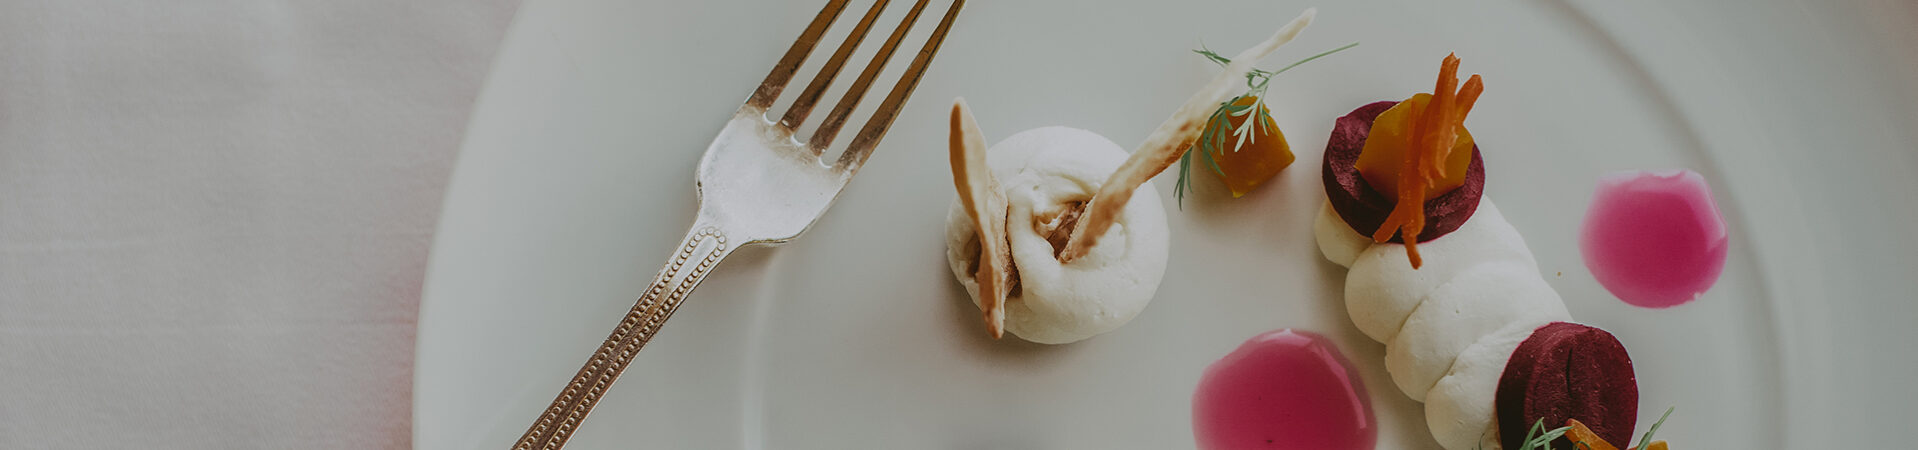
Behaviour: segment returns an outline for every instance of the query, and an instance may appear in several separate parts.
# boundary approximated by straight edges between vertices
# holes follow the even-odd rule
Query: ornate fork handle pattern
[[[878,144],[914,90],[966,0],[951,0],[948,9],[876,110],[832,163],[822,156],[908,35],[931,0],[916,0],[852,84],[807,141],[799,142],[792,133],[815,108],[815,104],[891,2],[875,1],[817,75],[777,123],[768,119],[771,106],[850,0],[830,0],[709,146],[695,171],[699,212],[693,230],[606,340],[512,447],[519,450],[553,450],[561,448],[631,361],[711,269],[741,243],[780,243],[796,237],[820,217]]]
[[[514,446],[515,450],[554,449],[561,448],[582,420],[643,347],[712,268],[732,252],[726,236],[715,226],[696,226],[694,231],[688,234],[679,250],[672,255],[653,283],[637,301],[612,333],[586,363],[542,415]]]

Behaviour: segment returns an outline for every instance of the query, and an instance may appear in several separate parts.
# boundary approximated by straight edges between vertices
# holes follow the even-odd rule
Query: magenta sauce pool
[[[1601,177],[1583,224],[1580,246],[1585,264],[1600,284],[1626,303],[1648,308],[1667,308],[1692,301],[1709,289],[1719,277],[1726,260],[1728,241],[1725,225],[1703,176],[1688,170],[1615,172]]]
[[[1193,398],[1193,428],[1199,449],[1369,450],[1375,447],[1378,430],[1365,388],[1347,361],[1332,343],[1314,333],[1283,329],[1258,335],[1206,369]]]

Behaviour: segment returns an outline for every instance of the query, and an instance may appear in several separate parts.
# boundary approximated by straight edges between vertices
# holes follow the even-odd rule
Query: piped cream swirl
[[[1513,350],[1538,327],[1554,321],[1571,320],[1561,298],[1543,279],[1523,238],[1486,197],[1468,221],[1456,231],[1418,245],[1425,262],[1420,270],[1410,267],[1403,244],[1375,243],[1351,229],[1329,206],[1321,209],[1313,230],[1326,259],[1350,269],[1345,282],[1346,307],[1354,323],[1364,334],[1386,345],[1386,367],[1396,386],[1410,398],[1425,403],[1426,420],[1436,440],[1447,450],[1500,449],[1493,406],[1497,383]]]

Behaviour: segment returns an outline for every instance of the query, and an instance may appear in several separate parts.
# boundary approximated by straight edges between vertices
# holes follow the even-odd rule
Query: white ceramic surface
[[[1090,341],[1055,347],[986,339],[975,311],[943,265],[942,221],[952,195],[945,153],[945,108],[954,96],[967,96],[991,141],[1028,128],[1056,124],[1091,129],[1130,147],[1217,69],[1188,51],[1202,42],[1227,53],[1251,44],[1308,4],[1294,1],[972,1],[910,105],[870,163],[814,229],[785,247],[741,251],[712,275],[632,365],[571,442],[577,448],[1190,448],[1189,396],[1204,366],[1258,332],[1291,326],[1331,336],[1358,367],[1377,407],[1382,448],[1435,449],[1416,404],[1395,392],[1383,367],[1382,348],[1352,327],[1339,300],[1343,271],[1318,255],[1309,226],[1322,198],[1317,167],[1332,119],[1359,105],[1427,89],[1440,56],[1456,50],[1467,73],[1484,73],[1489,87],[1469,123],[1487,155],[1488,189],[1528,241],[1575,317],[1617,333],[1635,356],[1642,391],[1640,430],[1668,405],[1680,408],[1659,435],[1684,448],[1766,449],[1888,447],[1898,442],[1918,393],[1912,329],[1918,192],[1914,104],[1918,104],[1918,4],[1887,2],[1517,0],[1470,2],[1341,2],[1322,4],[1318,23],[1263,65],[1269,68],[1354,40],[1363,45],[1288,72],[1273,87],[1274,114],[1299,157],[1295,166],[1245,198],[1231,199],[1210,175],[1172,217],[1171,265],[1155,302],[1130,325]],[[552,397],[648,282],[692,217],[692,167],[708,140],[818,8],[820,1],[534,0],[523,6],[488,80],[448,195],[422,304],[415,384],[415,443],[423,449],[506,447]],[[1698,302],[1664,311],[1631,308],[1594,283],[1576,253],[1576,228],[1597,176],[1612,169],[1692,167],[1712,182],[1733,234],[1730,262],[1718,286]],[[1171,204],[1171,174],[1156,192]]]

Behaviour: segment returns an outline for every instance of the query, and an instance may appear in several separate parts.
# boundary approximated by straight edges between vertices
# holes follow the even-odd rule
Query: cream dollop
[[[1121,327],[1143,310],[1155,294],[1165,271],[1169,247],[1169,230],[1163,206],[1157,194],[1132,196],[1115,222],[1084,257],[1062,264],[1055,256],[1055,248],[1045,237],[1060,225],[1058,218],[1075,205],[1088,200],[1129,155],[1121,147],[1100,135],[1085,130],[1056,126],[1019,132],[990,147],[986,160],[1008,202],[1007,233],[1019,285],[1006,299],[1005,329],[1018,337],[1037,343],[1060,344],[1082,340]],[[977,232],[966,213],[956,202],[947,216],[948,265],[977,305],[981,305],[978,285],[969,269],[975,265]],[[1155,193],[1149,184],[1142,189]]]
[[[1489,199],[1483,199],[1471,219],[1453,232],[1418,245],[1426,264],[1418,270],[1408,265],[1405,246],[1391,243],[1370,245],[1353,259],[1345,285],[1346,306],[1356,326],[1375,341],[1390,343],[1415,309],[1433,289],[1479,264],[1504,261],[1513,261],[1533,264],[1534,260],[1522,237],[1503,217]],[[1320,235],[1343,233],[1351,238],[1364,239],[1334,215],[1332,224],[1321,226]]]
[[[1496,449],[1501,447],[1495,412],[1497,384],[1511,355],[1524,340],[1544,323],[1521,322],[1511,324],[1480,339],[1462,352],[1447,373],[1425,396],[1425,411],[1428,428],[1439,443],[1446,449]]]
[[[1525,323],[1537,326],[1556,321],[1569,321],[1570,317],[1560,297],[1538,274],[1530,263],[1500,262],[1474,266],[1429,293],[1392,340],[1387,343],[1386,368],[1402,391],[1415,400],[1424,401],[1427,393],[1451,368],[1459,355],[1476,341],[1509,324]]]
[[[1410,398],[1425,402],[1426,420],[1436,440],[1447,450],[1499,449],[1493,405],[1499,379],[1513,350],[1538,327],[1550,322],[1571,320],[1562,300],[1538,272],[1535,259],[1518,232],[1486,197],[1470,219],[1456,231],[1418,245],[1425,263],[1419,270],[1409,266],[1403,244],[1375,243],[1352,229],[1328,207],[1322,208],[1313,228],[1316,240],[1328,260],[1350,268],[1345,284],[1346,306],[1356,327],[1373,339],[1386,344],[1386,367],[1397,387]]]

